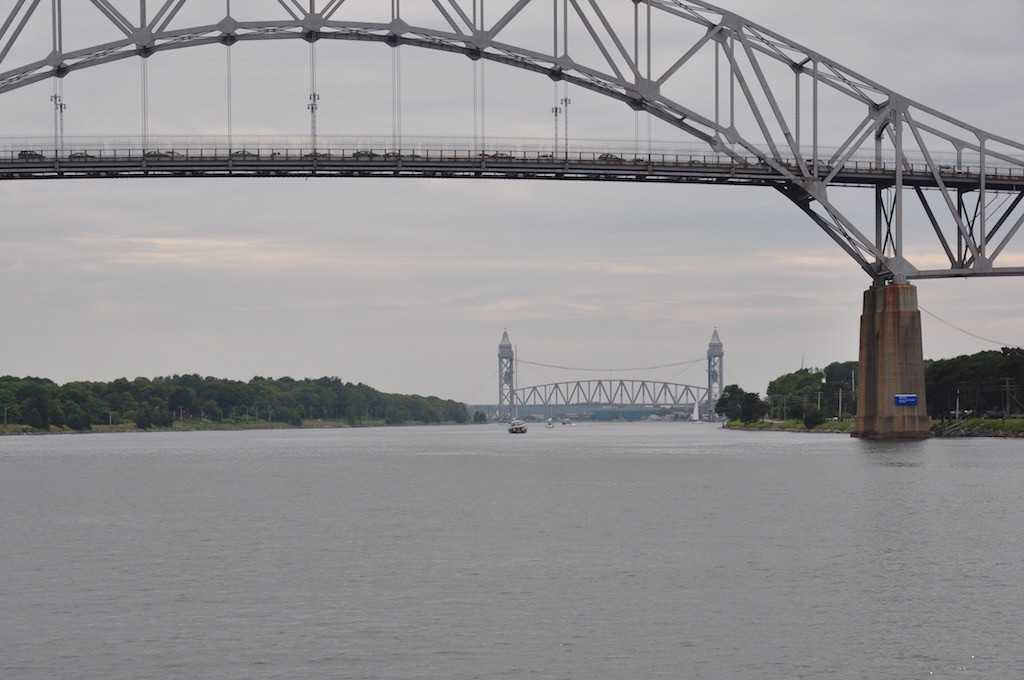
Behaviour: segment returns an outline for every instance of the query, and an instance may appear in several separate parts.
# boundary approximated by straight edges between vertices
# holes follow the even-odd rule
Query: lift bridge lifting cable
[[[532,366],[562,370],[586,372],[611,373],[645,371],[676,367],[681,366],[688,366],[707,360],[702,357],[697,359],[655,366],[628,368],[584,368],[553,365],[529,361],[521,358],[517,359],[518,363]]]
[[[613,369],[577,368],[545,364],[521,359],[517,359],[518,363],[528,365],[534,367],[539,367],[584,372],[594,372],[605,373],[628,372],[653,370],[683,366],[687,368],[706,360],[702,357],[697,359],[672,363],[656,366],[636,368]],[[492,374],[466,399],[466,403],[470,403],[481,390],[494,379]],[[676,373],[677,376],[686,370]]]

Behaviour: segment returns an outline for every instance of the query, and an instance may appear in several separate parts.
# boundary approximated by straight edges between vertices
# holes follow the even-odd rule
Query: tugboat
[[[509,422],[508,432],[512,434],[522,434],[527,432],[527,427],[526,423],[522,420],[516,418]]]

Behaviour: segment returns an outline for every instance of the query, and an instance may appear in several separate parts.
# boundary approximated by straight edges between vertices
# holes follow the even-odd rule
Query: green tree
[[[759,394],[755,393],[744,393],[742,397],[741,420],[746,423],[752,423],[762,418],[768,412],[768,404],[760,398]]]
[[[826,421],[826,417],[822,411],[815,407],[810,407],[805,410],[803,417],[803,423],[806,429],[812,429]]]
[[[723,389],[722,393],[714,408],[715,412],[720,415],[724,415],[729,420],[739,420],[742,414],[743,396],[746,393],[737,385],[733,384],[727,386]]]
[[[21,382],[16,395],[20,405],[20,412],[25,414],[24,423],[35,429],[47,429],[54,420],[56,410],[51,403],[51,387],[55,386],[52,382],[35,378],[25,378]]]
[[[223,418],[223,413],[219,406],[218,402],[212,399],[203,404],[202,411],[206,418],[215,422],[219,422]]]
[[[190,387],[180,385],[172,388],[167,398],[167,406],[172,414],[186,418],[191,417],[194,411],[196,403],[196,395],[194,390]]]

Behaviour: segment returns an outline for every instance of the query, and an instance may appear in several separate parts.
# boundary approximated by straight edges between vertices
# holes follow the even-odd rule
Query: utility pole
[[[1004,384],[1002,388],[1002,403],[1003,421],[1009,415],[1011,404],[1011,390],[1015,390],[1014,379],[1008,377],[1004,379]]]
[[[843,414],[842,405],[843,389],[839,387],[838,396],[838,417],[841,422],[842,419],[842,412]]]

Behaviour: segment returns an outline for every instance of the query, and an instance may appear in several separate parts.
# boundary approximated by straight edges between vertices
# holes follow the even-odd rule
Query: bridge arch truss
[[[607,380],[598,379],[561,382],[516,389],[516,402],[522,406],[626,406],[671,408],[682,407],[698,407],[706,410],[707,388],[682,384],[645,380]]]
[[[637,0],[615,4],[576,0],[419,0],[361,3],[338,0],[267,0],[261,3],[200,0],[138,0],[138,14],[124,12],[114,0],[14,0],[5,16],[0,13],[0,94],[111,62],[203,45],[286,39],[367,41],[450,52],[530,71],[604,95],[662,121],[701,142],[728,167],[756,162],[760,173],[734,172],[697,176],[694,180],[769,185],[781,192],[876,281],[969,276],[1024,275],[1024,266],[1002,266],[1007,248],[1024,223],[1024,144],[984,131],[908,99],[783,36],[702,0]],[[911,208],[944,266],[917,267],[906,257],[905,228]],[[875,225],[858,224],[836,198],[835,189],[848,186],[867,188]],[[857,163],[865,163],[863,172],[850,171]]]

